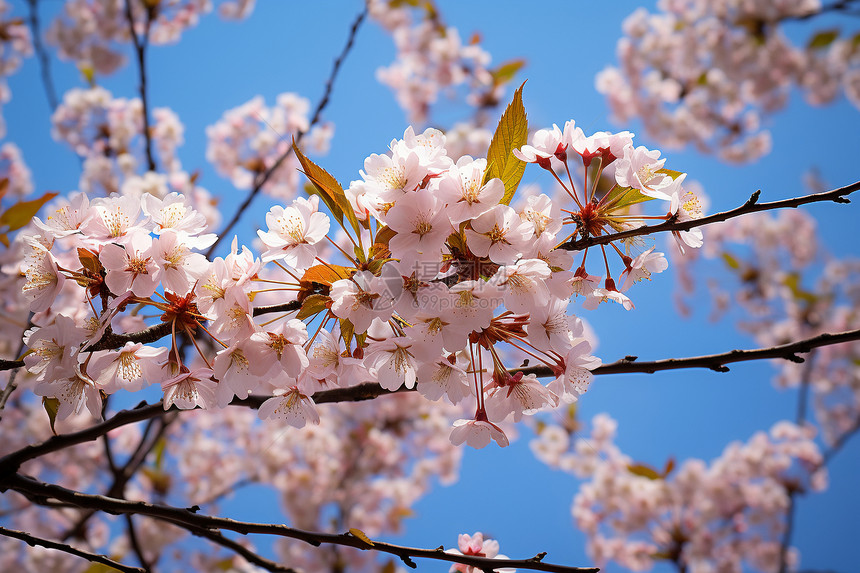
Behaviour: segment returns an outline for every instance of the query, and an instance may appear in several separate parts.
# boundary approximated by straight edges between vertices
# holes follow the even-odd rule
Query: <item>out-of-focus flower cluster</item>
[[[290,199],[296,196],[299,183],[299,163],[294,155],[283,157],[289,151],[291,139],[301,133],[307,132],[304,140],[311,149],[322,154],[327,152],[334,130],[333,124],[327,123],[310,128],[308,115],[310,107],[309,100],[294,93],[279,94],[275,107],[266,107],[262,97],[256,97],[242,105],[226,112],[220,120],[206,130],[208,140],[207,157],[219,174],[230,178],[234,186],[240,189],[250,189],[280,161],[278,168],[271,172],[262,188],[267,194],[283,199]]]
[[[0,5],[0,107],[11,99],[11,93],[6,79],[20,68],[23,59],[32,55],[33,49],[30,31],[23,19],[12,17],[10,4],[5,0],[1,0]],[[0,113],[0,138],[5,137],[6,132],[5,121]]]
[[[688,294],[693,292],[697,281],[706,283],[715,302],[714,316],[731,315],[740,308],[738,323],[741,329],[751,334],[760,346],[773,346],[819,335],[855,329],[860,325],[860,292],[856,287],[860,272],[860,262],[854,257],[837,258],[825,253],[819,244],[815,220],[804,211],[786,210],[775,214],[761,213],[731,220],[712,226],[703,256],[718,261],[723,279],[701,278],[707,268],[689,259],[677,261],[684,270],[682,287]],[[860,425],[860,372],[857,368],[860,346],[856,341],[815,349],[803,364],[780,360],[775,381],[777,387],[810,389],[815,419],[826,441],[831,443]],[[726,267],[731,272],[727,281],[725,275]]]
[[[814,429],[780,421],[767,432],[756,433],[745,443],[735,442],[728,445],[720,456],[709,464],[699,459],[687,459],[676,469],[671,459],[662,470],[635,461],[613,444],[618,423],[603,413],[593,419],[590,437],[573,438],[577,425],[570,415],[561,426],[554,424],[541,427],[531,446],[536,456],[547,464],[588,480],[573,500],[572,513],[577,526],[589,536],[588,549],[593,559],[601,567],[611,560],[635,571],[650,570],[658,561],[669,561],[688,571],[738,571],[747,566],[763,571],[776,571],[780,564],[782,535],[786,526],[785,517],[792,493],[823,490],[828,485],[821,452],[814,441]]]
[[[102,74],[111,74],[125,63],[124,48],[122,44],[131,44],[131,29],[127,12],[126,0],[71,0],[65,2],[62,13],[53,21],[47,31],[47,41],[58,47],[58,54],[63,59],[74,61],[83,69]],[[212,11],[213,0],[187,0],[169,1],[131,0],[130,5],[136,34],[154,45],[176,43],[186,29],[196,26],[200,17]],[[230,0],[219,3],[219,14],[226,19],[239,19],[247,17],[254,8],[254,0]]]
[[[400,105],[407,113],[412,123],[423,124],[427,122],[430,108],[438,99],[439,95],[464,85],[467,91],[466,101],[477,108],[495,106],[503,95],[505,85],[522,65],[521,61],[509,62],[496,69],[489,68],[491,57],[480,45],[480,38],[476,35],[468,42],[464,42],[458,29],[444,24],[434,2],[409,3],[396,0],[369,0],[368,5],[370,16],[393,35],[397,53],[395,62],[377,71],[378,80],[393,90]]]
[[[799,87],[809,102],[815,105],[827,104],[843,92],[854,105],[860,107],[860,34],[840,36],[837,29],[820,30],[812,35],[805,46],[796,46],[782,30],[786,24],[807,19],[825,10],[820,0],[789,1],[703,0],[682,1],[660,0],[656,14],[640,7],[624,21],[624,36],[617,45],[619,67],[606,67],[596,78],[597,89],[606,96],[616,119],[624,124],[639,117],[649,134],[667,148],[694,144],[699,150],[715,152],[728,161],[738,162],[754,160],[771,151],[770,133],[761,127],[762,115],[783,107],[792,88]]]

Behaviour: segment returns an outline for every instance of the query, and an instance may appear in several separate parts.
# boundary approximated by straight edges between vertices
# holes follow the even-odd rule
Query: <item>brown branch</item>
[[[705,368],[720,372],[729,371],[725,364],[737,362],[779,358],[802,363],[804,358],[796,355],[819,347],[860,340],[860,329],[833,334],[827,333],[780,346],[750,350],[733,350],[726,353],[686,358],[639,362],[632,356],[596,368],[592,372],[597,375],[628,373],[653,373],[658,371],[694,368]],[[52,437],[39,444],[27,446],[0,458],[0,475],[17,471],[24,462],[73,445],[97,439],[112,429],[151,418],[164,412],[161,402],[150,404],[143,402],[133,409],[120,411],[108,420],[77,432]],[[376,383],[368,382],[354,386],[317,392],[312,397],[315,403],[353,402],[374,399],[380,396],[394,393],[415,391],[404,387],[394,391],[384,389]],[[258,408],[270,396],[250,396],[245,399],[234,399],[230,405]],[[529,367],[515,370],[542,376],[553,375],[548,367]],[[180,411],[173,407],[168,411]]]
[[[142,104],[143,126],[143,133],[145,141],[145,152],[149,171],[156,171],[156,164],[154,160],[152,149],[152,141],[150,129],[147,92],[147,78],[145,62],[145,54],[148,42],[152,13],[146,2],[142,3],[145,14],[143,38],[139,37],[135,29],[135,23],[130,0],[125,0],[125,12],[131,37],[136,53],[140,79],[139,90]]]
[[[125,487],[138,470],[145,460],[147,456],[158,443],[166,431],[171,420],[164,420],[163,412],[156,412],[156,417],[150,419],[135,450],[126,462],[121,468],[116,466],[113,462],[113,457],[107,434],[103,435],[105,446],[105,451],[113,477],[112,483],[106,491],[105,495],[112,497],[124,497]],[[95,512],[91,511],[83,514],[78,520],[61,538],[64,541],[74,537],[82,537],[85,532],[85,525]],[[159,427],[154,436],[150,438],[150,432],[153,426],[160,421]],[[140,556],[142,565],[149,570],[149,567]]]
[[[237,542],[228,538],[216,531],[211,529],[186,524],[182,526],[196,536],[203,537],[218,545],[224,547],[233,551],[242,557],[247,561],[274,573],[297,573],[294,569],[287,567],[281,565],[263,557]]]
[[[860,329],[833,334],[825,333],[809,338],[786,344],[766,348],[747,350],[733,350],[725,353],[683,358],[665,359],[639,363],[636,356],[629,356],[615,362],[597,367],[592,372],[597,375],[627,373],[654,373],[660,371],[693,368],[704,368],[719,372],[728,372],[729,368],[725,364],[766,359],[783,359],[798,363],[805,362],[798,354],[807,353],[819,347],[860,340]],[[547,366],[515,369],[526,374],[535,374],[539,376],[552,376],[552,372]]]
[[[298,301],[289,301],[291,302],[267,306],[255,307],[252,312],[253,316],[258,316],[271,313],[282,312],[289,312],[299,310],[303,304]]]
[[[667,231],[687,231],[694,228],[756,212],[786,208],[796,208],[803,205],[816,202],[831,201],[838,203],[850,203],[846,196],[860,189],[860,180],[849,185],[829,191],[765,203],[758,203],[761,190],[755,191],[744,204],[736,208],[698,219],[679,221],[672,219],[656,225],[647,225],[621,232],[567,241],[556,248],[578,251],[596,245],[605,245],[617,240]]]
[[[184,528],[188,526],[209,529],[225,529],[244,534],[254,533],[284,537],[303,541],[312,545],[330,544],[380,552],[395,555],[412,567],[416,567],[411,558],[423,558],[462,564],[486,571],[507,567],[557,573],[597,573],[599,569],[591,567],[572,567],[542,562],[542,555],[529,559],[500,559],[445,553],[441,547],[435,550],[409,547],[363,539],[347,533],[341,534],[308,531],[277,524],[247,522],[195,513],[196,508],[188,509],[139,501],[130,501],[82,493],[56,485],[47,484],[26,476],[14,474],[0,477],[0,482],[4,487],[28,494],[36,499],[54,499],[84,508],[96,508],[107,513],[143,515],[170,522]]]
[[[322,112],[329,103],[335,80],[343,62],[353,46],[357,32],[367,13],[367,6],[359,14],[352,24],[346,44],[334,62],[333,67],[325,85],[323,96],[317,105],[307,130],[297,132],[295,139],[296,144],[300,142],[305,134],[309,130],[319,122]],[[210,247],[206,253],[206,258],[211,260],[212,256],[222,239],[228,236],[232,229],[238,222],[253,200],[260,192],[263,186],[288,157],[292,154],[292,145],[275,162],[271,167],[255,178],[254,186],[246,198],[236,211],[232,218],[222,231],[218,233],[217,239]]]
[[[146,573],[145,569],[129,566],[113,560],[103,555],[92,553],[61,543],[34,536],[25,532],[0,527],[0,535],[19,539],[31,546],[37,545],[51,549],[55,549],[84,559],[94,563],[98,563],[126,573]]]
[[[125,334],[118,334],[111,332],[106,332],[99,341],[86,349],[86,351],[92,351],[115,349],[120,348],[128,342],[151,343],[171,334],[172,322],[162,322],[137,332]]]

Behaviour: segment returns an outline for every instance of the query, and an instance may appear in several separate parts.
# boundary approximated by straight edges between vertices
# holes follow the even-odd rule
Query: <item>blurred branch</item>
[[[0,371],[7,370],[13,370],[10,374],[6,385],[0,395],[0,420],[2,420],[3,415],[3,411],[11,395],[17,387],[16,379],[20,368],[24,366],[23,360],[8,360],[0,359]],[[24,333],[29,329],[32,324],[33,312],[28,313],[27,326],[21,336],[17,351],[15,356],[20,356],[23,352],[25,347],[24,338]]]
[[[50,70],[50,59],[41,39],[41,34],[38,10],[38,0],[28,0],[29,10],[29,22],[34,50],[38,59],[41,73],[41,77],[48,103],[52,112],[58,107],[58,100],[55,89]]]
[[[303,541],[314,546],[325,544],[350,547],[395,555],[410,567],[417,567],[411,558],[423,558],[467,565],[483,571],[490,571],[502,568],[512,568],[559,573],[597,573],[598,569],[591,567],[572,567],[542,562],[543,554],[530,559],[494,559],[470,555],[458,555],[445,552],[442,547],[435,549],[426,549],[409,547],[371,540],[364,536],[356,536],[349,533],[338,534],[308,531],[277,524],[247,522],[196,513],[197,507],[188,509],[139,501],[130,501],[82,493],[56,485],[47,484],[26,476],[15,474],[0,476],[2,486],[22,493],[35,500],[54,499],[84,508],[92,508],[109,513],[143,515],[166,521],[190,530],[196,528],[211,530],[223,529],[237,532],[244,535],[254,533],[284,537]]]
[[[368,13],[366,5],[356,18],[352,24],[346,44],[340,54],[335,60],[330,74],[326,82],[323,95],[316,107],[307,131],[298,131],[295,137],[295,143],[299,144],[306,132],[318,123],[322,112],[329,103],[335,80],[339,72],[341,65],[352,48],[359,28]],[[238,222],[253,200],[260,192],[263,186],[273,174],[290,155],[292,151],[292,146],[275,161],[271,167],[255,178],[254,186],[246,198],[236,211],[233,217],[225,227],[218,234],[216,241],[210,247],[206,254],[207,259],[211,259],[217,247],[223,238],[227,237],[233,228]]]
[[[802,492],[797,488],[785,486],[788,499],[788,505],[786,509],[786,521],[780,546],[779,564],[778,573],[787,573],[789,568],[789,552],[793,534],[797,503],[797,495]],[[808,396],[810,388],[810,381],[813,371],[815,355],[813,350],[804,366],[800,382],[795,424],[802,427],[806,421]]]
[[[133,44],[136,51],[140,81],[139,90],[142,104],[143,124],[143,133],[145,141],[145,152],[149,171],[157,171],[152,151],[152,142],[150,130],[147,91],[147,79],[145,61],[145,54],[148,44],[152,13],[147,2],[142,3],[145,15],[144,24],[144,32],[142,37],[138,36],[135,27],[135,22],[130,0],[125,0],[125,11]]]
[[[31,546],[37,545],[51,549],[55,549],[87,560],[94,563],[98,563],[112,568],[125,573],[148,573],[143,569],[125,565],[100,554],[96,554],[75,548],[69,545],[37,537],[25,532],[0,527],[0,535],[19,539]]]
[[[697,219],[682,221],[677,221],[672,218],[662,223],[655,225],[647,225],[621,232],[566,241],[556,248],[577,251],[596,245],[605,245],[617,240],[663,232],[687,231],[694,228],[727,220],[744,215],[756,212],[788,208],[795,208],[809,203],[822,202],[850,203],[846,196],[860,189],[860,181],[834,190],[765,203],[757,203],[762,190],[755,191],[744,204],[736,208]]]
[[[189,525],[182,526],[195,536],[197,536],[205,538],[216,544],[233,551],[242,557],[248,562],[263,568],[274,573],[297,573],[294,569],[287,567],[281,565],[263,557],[239,543],[228,538],[216,531],[208,528]]]
[[[105,443],[105,450],[113,477],[112,485],[106,490],[105,495],[112,497],[124,497],[125,487],[141,466],[149,454],[165,433],[172,419],[166,420],[162,415],[149,419],[138,446],[122,467],[117,467],[113,462],[113,458],[107,434],[103,435]],[[65,541],[73,537],[85,538],[85,525],[95,512],[91,511],[84,513],[72,527],[60,538]],[[150,432],[156,424],[159,424],[155,434],[150,440]],[[148,565],[141,560],[142,565],[148,569]]]

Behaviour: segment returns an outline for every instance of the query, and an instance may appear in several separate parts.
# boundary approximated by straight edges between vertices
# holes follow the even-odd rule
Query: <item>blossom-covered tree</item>
[[[451,571],[595,571],[611,561],[635,571],[666,563],[681,571],[792,571],[801,561],[791,539],[799,497],[828,489],[828,465],[860,428],[856,259],[825,255],[810,214],[788,209],[821,202],[847,203],[860,182],[779,199],[756,190],[741,204],[713,213],[697,174],[632,131],[613,131],[567,114],[535,126],[521,72],[525,58],[495,63],[479,34],[466,38],[435,3],[372,0],[359,4],[316,103],[292,90],[237,103],[198,134],[186,129],[178,112],[153,95],[154,55],[212,23],[212,1],[71,0],[58,7],[0,3],[3,102],[11,98],[9,77],[24,64],[38,67],[51,114],[50,136],[77,157],[79,179],[49,193],[12,141],[0,146],[0,215],[4,293],[0,469],[0,563],[9,570],[392,571],[419,558],[450,563]],[[855,102],[857,35],[818,31],[801,58],[780,30],[789,21],[854,12],[854,3],[660,2],[661,17],[639,10],[626,20],[619,52],[623,73],[608,67],[596,81],[620,121],[641,117],[643,127],[670,148],[680,143],[719,144],[726,159],[753,158],[765,147],[755,110],[774,109],[794,82],[818,104],[836,98],[836,84]],[[713,462],[693,457],[656,467],[623,452],[615,439],[630,430],[610,413],[595,415],[587,431],[577,415],[596,376],[684,369],[728,371],[730,363],[778,358],[777,387],[797,389],[797,412],[727,445]],[[590,563],[558,563],[534,537],[532,554],[508,559],[485,520],[434,550],[389,543],[433,485],[456,483],[464,450],[509,447],[523,431],[537,460],[584,480],[572,502],[573,525],[585,534]],[[611,315],[624,329],[671,285],[658,274],[668,270],[677,277],[677,300],[686,311],[708,291],[716,314],[734,317],[759,348],[688,357],[667,349],[658,360],[599,358],[598,340],[613,336],[600,319]],[[410,124],[389,133],[363,133],[369,153],[339,167],[334,101],[356,91],[341,78],[363,30],[369,24],[394,42],[394,63],[377,62],[376,80],[391,90]],[[276,520],[220,518],[238,491],[255,485],[280,502]],[[504,475],[486,474],[484,484],[504,501],[540,484],[508,483]],[[254,1],[216,2],[223,19],[244,20],[256,15]],[[204,141],[209,168],[191,166],[181,151],[186,139]],[[52,65],[75,65],[81,77],[57,97]],[[663,314],[650,329],[673,349],[671,318]],[[460,109],[467,119],[447,126],[448,106]],[[362,101],[360,115],[382,114],[370,101]],[[234,534],[272,536],[275,544]],[[114,79],[130,72],[131,85]]]

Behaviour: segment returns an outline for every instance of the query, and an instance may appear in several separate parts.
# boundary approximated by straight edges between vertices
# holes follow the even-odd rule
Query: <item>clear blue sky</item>
[[[175,46],[153,47],[149,61],[151,106],[170,106],[184,122],[186,142],[178,154],[186,170],[202,170],[201,184],[222,198],[226,216],[243,196],[205,162],[205,127],[217,121],[223,112],[260,94],[271,104],[279,92],[294,91],[317,102],[335,56],[342,48],[350,23],[361,8],[361,2],[268,2],[260,2],[249,21],[228,24],[208,15]],[[611,125],[603,98],[593,89],[595,73],[614,60],[622,20],[637,3],[544,1],[533,5],[487,0],[462,2],[438,1],[443,18],[466,38],[478,30],[495,63],[524,56],[529,64],[519,77],[528,80],[524,97],[531,125],[539,128],[573,119],[587,131],[629,129],[638,133],[638,125]],[[634,458],[660,466],[668,456],[714,459],[730,440],[744,440],[778,420],[793,418],[796,395],[773,390],[770,380],[775,370],[767,363],[736,365],[729,374],[692,371],[660,374],[600,377],[579,404],[584,421],[603,411],[619,420],[618,445]],[[437,488],[419,504],[398,542],[427,547],[454,546],[458,533],[486,532],[498,538],[505,555],[523,558],[547,550],[547,561],[585,566],[584,537],[573,528],[569,507],[578,483],[569,475],[551,471],[534,459],[528,448],[529,433],[524,427],[521,438],[509,448],[466,452],[459,484]],[[824,108],[809,108],[796,93],[788,107],[767,122],[774,139],[774,152],[755,164],[738,168],[692,152],[666,151],[671,168],[686,171],[705,186],[715,212],[741,204],[753,190],[762,189],[762,199],[776,199],[806,193],[801,181],[805,171],[816,165],[835,187],[858,180],[857,153],[860,148],[860,113],[843,100]],[[368,22],[360,31],[324,116],[337,126],[330,154],[319,161],[344,184],[357,177],[366,155],[384,151],[390,139],[401,136],[407,123],[392,94],[374,79],[374,71],[394,58],[393,42],[376,24]],[[672,302],[673,278],[669,271],[635,292],[636,311],[602,307],[586,315],[600,338],[599,354],[607,363],[630,353],[645,359],[684,356],[755,346],[728,323],[708,323],[708,301],[689,319],[678,318]],[[830,490],[800,502],[795,544],[801,550],[804,568],[850,572],[860,563],[860,491],[856,488],[860,467],[860,440],[853,441],[832,464]],[[10,81],[13,100],[2,109],[8,124],[7,140],[17,142],[34,174],[37,191],[75,189],[80,163],[66,148],[51,141],[48,108],[33,58]],[[825,246],[835,255],[857,254],[856,206],[817,205],[809,209],[819,220]],[[118,96],[136,97],[136,68],[130,67],[99,82]],[[224,507],[236,517],[279,520],[279,516],[256,508],[272,505],[262,498]],[[52,60],[59,93],[83,83],[73,65]],[[271,203],[262,197],[241,232],[246,241]],[[43,22],[60,7],[58,2],[43,3]],[[538,170],[527,170],[526,179],[549,184]],[[442,105],[442,120],[456,118],[457,109]],[[26,2],[13,2],[16,14],[26,14]],[[420,562],[421,571],[443,570],[441,566]],[[657,148],[642,132],[636,141]]]

